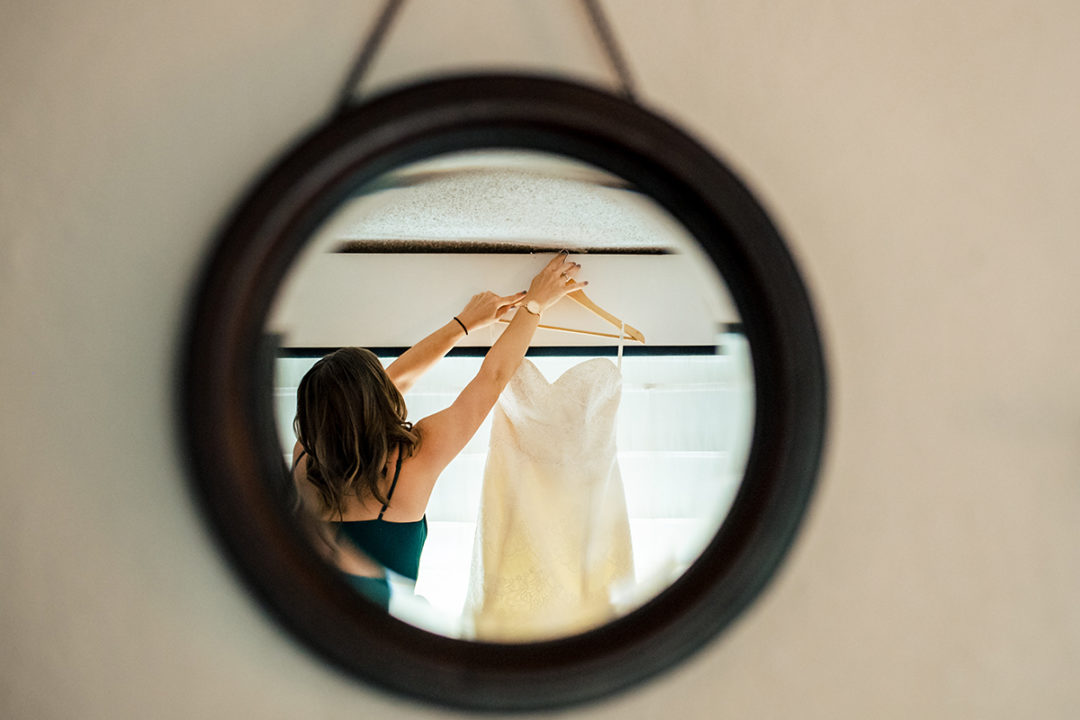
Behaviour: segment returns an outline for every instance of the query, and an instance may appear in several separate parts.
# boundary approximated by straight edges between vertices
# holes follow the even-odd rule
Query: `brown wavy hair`
[[[297,390],[297,411],[293,426],[298,439],[307,455],[306,477],[319,493],[324,509],[343,517],[348,497],[371,498],[388,505],[387,499],[379,487],[379,481],[386,473],[387,457],[397,447],[403,459],[412,456],[419,446],[420,436],[406,420],[407,412],[403,396],[391,381],[376,354],[363,348],[350,347],[340,349],[320,359],[303,377]]]

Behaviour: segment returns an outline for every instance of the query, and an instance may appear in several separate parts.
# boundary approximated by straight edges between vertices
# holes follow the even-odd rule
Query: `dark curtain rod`
[[[703,356],[723,354],[721,347],[710,345],[669,346],[649,346],[625,345],[623,349],[624,356]],[[617,356],[617,346],[541,346],[529,348],[526,356],[539,357]],[[320,358],[338,349],[333,347],[283,347],[277,349],[277,357],[282,358]],[[447,355],[449,357],[483,357],[490,348],[485,346],[454,347]],[[385,358],[398,357],[409,348],[403,347],[367,347],[378,356]]]
[[[602,255],[665,255],[674,253],[672,248],[660,246],[646,246],[634,247],[620,246],[574,247],[570,245],[538,244],[525,244],[515,245],[485,241],[451,240],[367,239],[343,241],[335,247],[334,253],[349,254],[380,253],[415,254],[542,254],[566,250],[573,254]]]

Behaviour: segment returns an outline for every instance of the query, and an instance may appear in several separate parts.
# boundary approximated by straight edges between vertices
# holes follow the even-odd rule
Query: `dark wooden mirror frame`
[[[709,642],[758,596],[788,550],[807,507],[819,467],[826,426],[826,374],[821,343],[808,294],[784,242],[759,203],[724,164],[672,124],[636,104],[580,84],[533,76],[474,75],[430,81],[388,93],[337,114],[305,137],[264,174],[240,204],[217,239],[195,291],[185,332],[180,391],[183,429],[196,494],[226,555],[267,610],[299,640],[341,669],[375,685],[419,699],[465,709],[499,711],[548,709],[596,699],[629,687],[672,666]],[[408,162],[466,149],[544,150],[587,162],[627,179],[685,224],[727,282],[751,349],[755,387],[755,422],[743,483],[722,526],[698,560],[672,586],[634,612],[584,634],[541,643],[509,645],[464,641],[431,634],[398,620],[360,598],[311,548],[277,492],[284,475],[270,397],[273,351],[263,327],[280,282],[321,221],[359,185]]]

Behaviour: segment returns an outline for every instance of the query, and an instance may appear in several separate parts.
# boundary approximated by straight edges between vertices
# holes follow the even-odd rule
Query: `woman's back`
[[[406,498],[410,494],[401,481],[403,458],[399,449],[397,456],[394,475],[388,479],[389,486],[381,489],[387,500],[376,511],[372,509],[371,498],[348,497],[340,514],[325,510],[323,519],[335,531],[334,536],[339,542],[343,538],[383,567],[412,580],[417,579],[420,558],[427,535],[427,520],[423,515],[418,519],[412,519],[411,509],[392,502],[395,494]],[[294,478],[299,486],[307,485],[305,453],[300,449],[294,469]]]

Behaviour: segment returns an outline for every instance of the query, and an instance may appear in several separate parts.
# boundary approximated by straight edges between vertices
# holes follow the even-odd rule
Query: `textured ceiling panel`
[[[383,177],[346,202],[319,233],[325,247],[346,252],[418,251],[423,252],[521,252],[565,249],[577,252],[662,253],[677,251],[689,239],[684,229],[649,198],[629,188],[618,178],[580,163],[551,156],[509,153],[475,153],[421,163]]]

